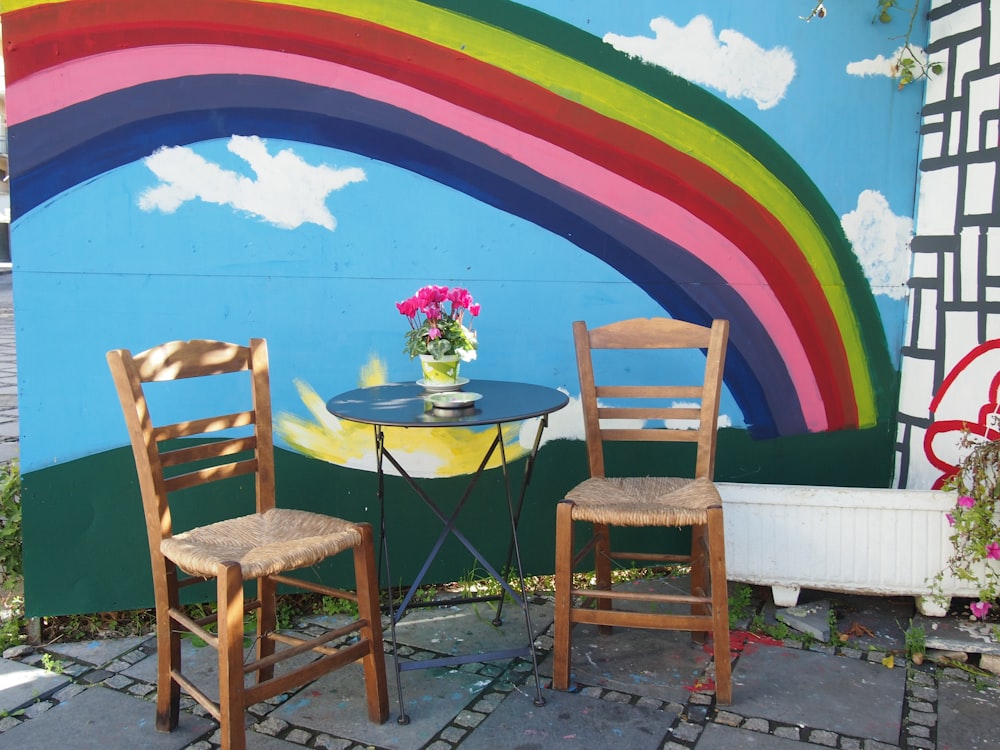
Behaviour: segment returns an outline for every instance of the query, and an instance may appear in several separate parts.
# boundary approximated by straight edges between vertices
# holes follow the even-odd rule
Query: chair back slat
[[[165,480],[165,486],[168,492],[172,492],[190,488],[212,482],[252,473],[258,468],[255,460],[245,460],[205,468],[170,477]]]
[[[254,420],[254,414],[251,410],[237,413],[217,416],[158,426],[154,428],[154,439],[159,442],[182,437],[188,437],[202,435],[252,424]]]
[[[255,436],[247,436],[232,439],[200,444],[188,447],[178,448],[170,450],[161,450],[160,455],[161,465],[165,468],[201,461],[223,458],[245,452],[254,450],[257,443]]]
[[[700,398],[704,386],[660,386],[654,385],[632,386],[595,385],[597,398]]]
[[[713,478],[718,414],[729,325],[727,320],[715,320],[710,327],[667,318],[635,318],[588,330],[584,321],[576,321],[573,327],[591,477],[605,477],[604,441],[645,441],[697,443],[697,454],[694,476]],[[601,383],[597,383],[593,350],[630,351],[629,358],[638,358],[652,350],[686,350],[702,350],[705,354],[703,378],[698,384],[669,384],[669,370],[663,369],[661,382],[640,385],[608,382],[607,368],[601,368]],[[615,372],[621,373],[625,368],[616,368]]]
[[[601,420],[621,419],[642,420],[656,420],[660,421],[673,420],[700,420],[701,412],[700,408],[668,407],[598,407],[598,415]]]
[[[609,428],[602,430],[602,437],[604,441],[628,441],[671,442],[693,443],[699,441],[699,432],[694,430],[676,430],[643,428],[630,430]]]
[[[673,349],[708,348],[711,338],[711,328],[670,318],[654,318],[648,319],[636,318],[617,322],[598,328],[590,330],[590,349]]]
[[[255,474],[258,513],[274,507],[274,475],[268,364],[266,341],[252,338],[248,346],[212,340],[171,341],[136,354],[124,349],[108,351],[107,358],[125,418],[136,463],[152,557],[158,558],[160,541],[174,534],[169,502],[171,493],[204,484],[247,474]],[[213,415],[211,402],[204,413],[182,421],[154,424],[146,391],[147,383],[157,383],[156,389],[171,388],[168,381],[189,380],[247,372],[249,377],[249,409]],[[184,401],[185,408],[195,409],[190,398]],[[234,429],[236,434],[212,434]]]
[[[214,340],[190,340],[164,343],[133,356],[135,372],[140,382],[169,381],[235,372],[249,369],[250,351],[248,347]]]

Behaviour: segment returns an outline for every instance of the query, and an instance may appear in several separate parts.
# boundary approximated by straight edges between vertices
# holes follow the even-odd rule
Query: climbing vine
[[[898,82],[899,90],[911,83],[943,72],[943,65],[939,62],[929,61],[923,50],[912,44],[911,39],[915,23],[919,12],[921,0],[913,0],[913,7],[908,9],[900,7],[898,0],[876,0],[876,9],[871,23],[889,24],[893,19],[893,13],[897,8],[909,13],[909,23],[902,44],[892,64],[892,75]],[[828,15],[824,0],[816,2],[810,14],[802,18],[807,22],[815,18],[821,19]]]

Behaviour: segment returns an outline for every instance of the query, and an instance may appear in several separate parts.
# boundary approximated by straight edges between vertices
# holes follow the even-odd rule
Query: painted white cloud
[[[716,38],[712,21],[704,15],[697,15],[684,28],[663,17],[654,18],[649,22],[655,38],[636,36],[631,37],[610,33],[604,35],[604,41],[619,50],[665,68],[688,80],[718,90],[730,98],[750,98],[762,111],[774,107],[783,97],[796,72],[796,65],[791,52],[785,46],[766,50],[744,35],[732,29],[723,29]]]
[[[881,55],[872,58],[849,62],[846,67],[846,72],[850,75],[865,77],[870,76],[883,76],[891,78],[896,77],[895,64],[905,49],[901,46],[887,58]],[[920,61],[926,63],[926,55],[923,49],[918,46],[910,44],[910,52],[905,53],[907,57],[913,56]]]
[[[698,429],[698,420],[665,420],[665,426],[672,429]],[[732,421],[730,417],[724,413],[720,413],[718,420],[718,428],[727,428],[732,426]],[[671,405],[675,408],[699,408],[700,404],[696,401],[691,402],[675,402]]]
[[[906,297],[910,268],[910,256],[909,247],[913,234],[913,223],[912,218],[894,215],[885,197],[877,191],[865,190],[859,195],[856,209],[842,216],[841,223],[846,235],[853,245],[856,254],[872,287],[872,293],[886,295],[896,300]]]
[[[366,179],[364,170],[357,168],[337,169],[326,165],[312,166],[288,148],[273,156],[268,152],[266,141],[256,136],[233,136],[228,143],[228,150],[245,161],[257,176],[255,180],[208,161],[187,147],[163,147],[147,157],[143,163],[161,180],[160,184],[144,191],[138,199],[141,210],[173,213],[185,202],[198,199],[208,203],[226,205],[259,217],[280,228],[294,229],[305,223],[313,223],[333,231],[336,227],[336,220],[327,207],[326,200],[330,193]]]
[[[565,388],[558,389],[570,397],[566,407],[549,415],[547,427],[542,434],[542,444],[558,439],[581,440],[585,439],[582,404],[580,398],[571,396]],[[533,418],[522,423],[519,434],[519,442],[522,448],[530,450],[533,444],[538,428],[539,418]]]

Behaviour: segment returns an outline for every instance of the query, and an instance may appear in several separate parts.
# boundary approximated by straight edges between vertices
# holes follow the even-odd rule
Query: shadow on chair
[[[569,685],[572,624],[591,623],[607,634],[612,626],[690,631],[698,639],[711,632],[715,654],[717,703],[728,706],[732,699],[728,612],[722,501],[713,482],[718,414],[725,354],[728,340],[728,321],[715,320],[710,328],[671,319],[631,319],[589,330],[581,320],[573,325],[587,443],[590,478],[573,488],[558,505],[556,528],[555,628],[553,688],[565,690]],[[628,351],[628,364],[655,350],[685,350],[705,350],[703,379],[693,385],[597,384],[594,350]],[[607,477],[605,469],[605,441],[649,441],[697,443],[693,477]],[[691,594],[656,594],[612,590],[611,569],[613,560],[690,564]],[[671,527],[692,526],[691,554],[681,555],[612,550],[611,527]],[[614,600],[683,606],[684,614],[613,609]],[[593,552],[595,584],[592,588],[573,588],[573,571]],[[574,523],[589,522],[593,533],[585,545],[575,550]],[[619,384],[626,366],[614,368]],[[657,380],[670,373],[660,368]]]
[[[123,349],[110,351],[107,355],[132,444],[144,508],[152,567],[157,619],[157,689],[156,730],[168,732],[178,726],[180,689],[190,694],[220,723],[223,749],[245,749],[245,708],[307,683],[332,670],[359,660],[363,666],[369,720],[381,723],[389,716],[372,527],[306,511],[275,508],[275,479],[267,349],[264,339],[251,339],[249,346],[202,340],[168,342],[134,355]],[[170,502],[183,498],[185,489],[250,475],[255,483],[256,513],[174,533]],[[278,583],[354,601],[358,606],[358,620],[312,639],[276,631],[276,592]],[[174,399],[171,406],[184,408],[185,420],[153,425],[149,401],[163,396],[160,382],[196,379],[199,386],[223,380],[217,376],[249,380],[248,394],[237,412],[191,417],[185,413],[195,398]],[[181,632],[190,632],[218,650],[219,699],[217,703],[181,671]],[[353,554],[356,594],[284,575],[350,549]],[[217,580],[217,613],[195,621],[179,605],[179,588],[210,579]],[[257,612],[256,658],[244,664],[244,619],[249,612]],[[319,657],[295,669],[277,675],[276,665],[311,651]],[[257,580],[257,599],[244,600],[244,583]],[[256,680],[247,687],[244,676],[256,673]]]

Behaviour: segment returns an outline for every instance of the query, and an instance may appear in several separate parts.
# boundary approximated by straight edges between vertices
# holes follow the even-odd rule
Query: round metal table
[[[354,422],[385,426],[418,427],[459,427],[492,425],[524,420],[549,414],[562,408],[568,403],[567,395],[553,388],[525,383],[489,380],[474,380],[463,384],[459,392],[481,394],[482,398],[474,402],[471,407],[460,409],[436,409],[426,398],[434,393],[417,384],[390,384],[352,390],[331,398],[327,403],[327,410],[337,417]]]
[[[441,390],[431,391],[418,384],[390,384],[352,390],[333,397],[327,403],[328,412],[339,418],[357,423],[373,425],[378,479],[377,492],[380,508],[380,538],[389,589],[389,617],[400,714],[399,723],[407,723],[400,677],[401,671],[517,657],[531,657],[536,689],[535,705],[544,705],[533,642],[533,632],[525,591],[523,570],[517,536],[521,508],[548,415],[566,406],[569,396],[553,388],[525,383],[490,380],[473,380],[465,383],[447,399],[480,397],[462,408],[438,408],[430,398]],[[454,535],[523,611],[527,635],[527,645],[519,648],[411,661],[399,663],[396,624],[410,606],[421,606],[410,601],[449,534]],[[447,428],[496,426],[496,434],[454,511],[447,515],[428,494],[423,486],[412,478],[386,445],[384,427],[427,428]],[[426,560],[399,606],[394,612],[385,517],[383,461],[388,461],[440,520],[443,527]],[[498,569],[506,570],[514,561],[521,590],[515,591],[492,564],[472,544],[456,525],[458,517],[494,451],[499,451],[511,528],[511,540],[506,564]],[[536,418],[540,419],[516,502],[510,486],[502,425]],[[499,626],[504,594],[467,601],[497,600],[495,623]]]

